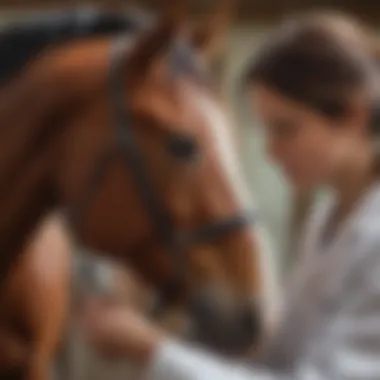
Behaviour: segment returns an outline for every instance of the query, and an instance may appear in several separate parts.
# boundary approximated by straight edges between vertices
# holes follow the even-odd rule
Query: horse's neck
[[[56,147],[62,137],[59,123],[61,118],[65,119],[74,106],[76,110],[77,104],[91,95],[99,84],[106,59],[106,43],[91,44],[87,47],[78,45],[64,48],[60,51],[50,52],[29,68],[25,75],[0,92],[0,122],[2,135],[0,141],[0,279],[4,278],[28,237],[34,230],[41,218],[49,211],[59,205],[54,180]]]
[[[0,278],[4,279],[12,264],[20,252],[28,237],[34,230],[39,220],[50,210],[57,204],[53,189],[47,175],[47,165],[43,162],[49,158],[42,155],[29,163],[28,172],[17,181],[14,189],[3,195],[1,204],[2,212],[0,223]]]

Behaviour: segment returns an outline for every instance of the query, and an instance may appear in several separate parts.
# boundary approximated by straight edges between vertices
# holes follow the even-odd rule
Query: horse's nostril
[[[204,323],[207,323],[211,321],[215,315],[215,311],[212,304],[206,300],[202,298],[198,298],[193,301],[193,302],[190,307],[190,311],[193,316],[198,322],[200,321]]]
[[[247,330],[252,330],[254,323],[254,317],[252,312],[248,311],[244,311],[241,316],[241,319],[242,327]]]
[[[219,350],[230,352],[241,352],[255,345],[260,337],[261,333],[261,320],[259,311],[251,305],[247,305],[233,308],[228,310],[221,308],[219,303],[215,302],[217,300],[200,296],[193,299],[190,306],[190,311],[193,323],[191,338]]]
[[[243,331],[245,331],[248,333],[256,340],[261,330],[261,320],[259,312],[254,309],[250,308],[249,308],[245,310],[244,310],[241,316],[241,322]]]

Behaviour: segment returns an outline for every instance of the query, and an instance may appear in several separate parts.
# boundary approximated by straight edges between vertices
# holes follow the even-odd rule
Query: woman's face
[[[320,185],[333,182],[346,165],[355,146],[355,142],[360,136],[356,127],[350,127],[350,123],[346,120],[337,120],[325,117],[312,109],[285,97],[265,86],[256,85],[253,92],[253,99],[255,110],[265,126],[267,138],[267,148],[269,156],[280,166],[291,183],[299,190],[308,190]]]

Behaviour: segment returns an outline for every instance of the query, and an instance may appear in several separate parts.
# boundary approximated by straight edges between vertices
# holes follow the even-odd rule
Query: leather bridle
[[[175,225],[169,212],[165,207],[151,180],[145,159],[136,141],[128,108],[125,103],[125,85],[124,74],[128,59],[126,39],[117,39],[112,46],[109,70],[110,103],[115,129],[112,139],[105,152],[98,157],[90,180],[87,184],[84,193],[74,214],[76,223],[83,216],[107,171],[110,164],[116,155],[121,156],[126,168],[131,175],[143,204],[152,222],[155,232],[166,251],[171,256],[176,268],[175,275],[159,292],[158,302],[155,308],[156,313],[164,309],[175,300],[179,290],[179,286],[186,275],[186,256],[189,248],[194,245],[217,238],[223,235],[252,224],[256,219],[254,214],[250,212],[237,214],[225,219],[199,227],[193,230],[187,231],[178,230]],[[184,60],[182,53],[185,49],[178,49],[179,54],[174,59]]]

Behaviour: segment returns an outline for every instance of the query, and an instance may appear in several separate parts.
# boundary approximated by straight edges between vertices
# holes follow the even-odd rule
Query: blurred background
[[[239,145],[239,153],[245,169],[253,197],[260,206],[261,216],[267,225],[274,248],[273,273],[282,279],[295,257],[295,239],[307,208],[315,194],[292,194],[281,175],[265,157],[265,140],[260,130],[260,126],[245,104],[239,78],[247,61],[254,53],[271,28],[271,25],[287,14],[311,8],[332,8],[347,11],[377,26],[380,19],[380,8],[375,0],[251,0],[236,0],[234,19],[229,27],[224,52],[214,63],[214,73],[220,84],[220,88],[237,123],[236,135]],[[0,0],[0,25],[6,25],[19,18],[48,10],[80,7],[103,6],[110,9],[118,9],[122,12],[127,11],[129,6],[156,11],[163,5],[161,0],[129,1],[94,0],[90,3],[77,0]],[[124,368],[116,368],[115,364],[103,363],[82,347],[77,333],[69,329],[58,372],[66,373],[61,377],[75,380],[126,379]],[[125,292],[126,281],[120,281],[120,273],[107,263],[90,258],[83,253],[76,262],[76,275],[73,279],[73,292],[77,292],[81,285],[83,268],[96,274],[98,281],[104,281],[116,292]],[[203,0],[193,0],[192,5],[194,18],[201,17],[218,2]]]

